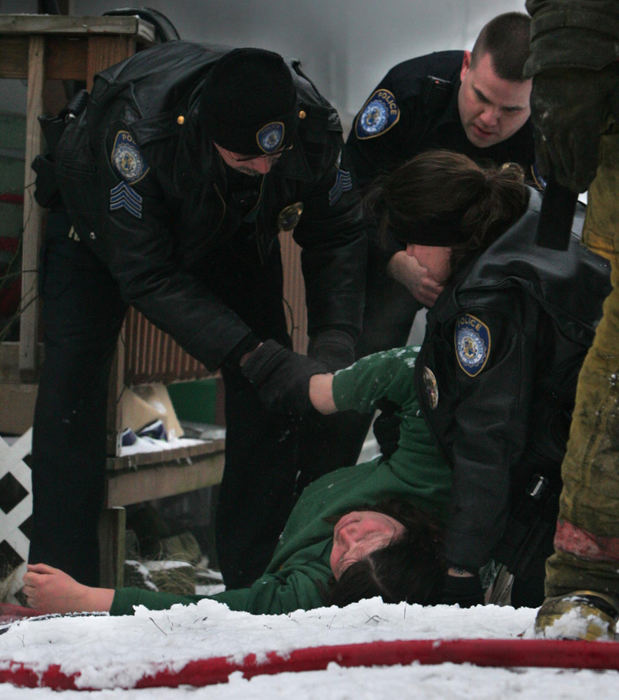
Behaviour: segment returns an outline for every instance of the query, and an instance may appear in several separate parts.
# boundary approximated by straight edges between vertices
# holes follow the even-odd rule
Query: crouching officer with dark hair
[[[480,569],[491,560],[499,561],[514,576],[511,594],[512,606],[540,606],[544,597],[544,562],[551,551],[561,482],[560,464],[565,452],[578,374],[602,311],[602,303],[610,288],[609,267],[604,259],[586,250],[580,241],[583,213],[580,207],[567,251],[545,250],[535,245],[541,206],[541,193],[523,184],[519,167],[482,168],[463,154],[441,150],[421,153],[377,184],[367,201],[373,201],[379,233],[388,230],[408,246],[406,251],[446,286],[427,316],[426,334],[416,362],[415,381],[421,413],[452,468],[451,502],[445,537],[447,567],[442,602],[464,606],[483,602]]]
[[[298,416],[309,414],[308,385],[310,375],[350,364],[361,321],[366,245],[358,196],[342,158],[342,129],[336,112],[294,63],[287,63],[277,54],[259,49],[211,50],[179,40],[149,49],[97,75],[86,105],[66,126],[53,155],[60,201],[50,213],[42,260],[42,283],[45,359],[36,408],[33,441],[34,528],[29,560],[62,567],[83,583],[98,584],[97,521],[103,499],[105,454],[107,377],[118,335],[128,304],[135,307],[212,370],[221,369],[226,388],[226,462],[217,516],[216,547],[227,587],[240,587],[262,573],[292,506],[298,470],[304,479]],[[291,352],[282,302],[282,269],[278,234],[292,232],[302,248],[310,341],[310,357]],[[318,417],[312,415],[302,424],[309,439],[308,422],[319,433]],[[334,467],[325,459],[324,472]]]

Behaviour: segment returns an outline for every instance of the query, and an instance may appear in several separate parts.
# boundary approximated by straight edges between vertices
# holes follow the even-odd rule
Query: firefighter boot
[[[581,590],[554,597],[547,598],[538,611],[535,623],[535,631],[537,636],[555,639],[577,639],[590,641],[597,640],[615,640],[617,620],[619,616],[619,599],[606,594],[585,590]]]

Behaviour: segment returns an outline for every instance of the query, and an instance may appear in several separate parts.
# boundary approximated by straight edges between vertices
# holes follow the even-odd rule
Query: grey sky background
[[[378,0],[371,2],[367,0],[153,0],[132,4],[130,0],[70,0],[70,11],[72,15],[95,16],[114,8],[147,6],[162,12],[171,20],[184,40],[235,46],[252,46],[271,49],[287,56],[301,59],[305,72],[339,111],[346,125],[387,70],[397,62],[437,50],[471,48],[478,31],[486,21],[505,11],[524,11],[524,0]],[[24,87],[11,80],[12,86],[0,86],[0,109],[18,111]],[[0,14],[36,12],[37,3],[33,0],[0,0]]]

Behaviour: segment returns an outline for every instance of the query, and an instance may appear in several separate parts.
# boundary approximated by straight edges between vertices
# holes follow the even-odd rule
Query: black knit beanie
[[[243,155],[262,155],[276,153],[289,144],[296,129],[297,116],[296,103],[296,92],[290,71],[280,55],[263,49],[244,48],[230,51],[217,61],[207,76],[202,90],[199,109],[201,122],[208,138],[224,148]]]

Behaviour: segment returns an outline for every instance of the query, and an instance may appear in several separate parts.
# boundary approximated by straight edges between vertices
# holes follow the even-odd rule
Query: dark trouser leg
[[[82,583],[95,585],[99,584],[97,525],[103,498],[106,445],[106,406],[109,369],[125,308],[120,300],[116,286],[103,266],[85,246],[67,238],[68,222],[64,214],[50,214],[47,229],[41,269],[45,358],[38,394],[34,420],[32,462],[33,492],[33,529],[29,559],[32,563],[43,562],[63,569]]]
[[[521,579],[515,578],[513,584],[511,595],[511,604],[514,608],[525,607],[538,607],[544,601],[544,578],[542,574],[541,576],[529,579]]]
[[[360,453],[373,416],[352,411],[346,411],[330,416],[324,416],[314,413],[302,420],[299,437],[300,442],[298,466],[299,477],[295,493],[299,496],[304,487],[319,477],[341,467],[354,465]]]
[[[369,259],[363,328],[357,348],[357,356],[362,357],[376,352],[406,345],[415,316],[422,306],[403,285],[391,278],[379,264],[376,255]]]
[[[378,255],[369,258],[363,329],[357,347],[357,359],[376,352],[406,345],[417,311],[422,308],[405,287],[387,275],[380,265]],[[326,473],[338,467],[355,464],[373,419],[372,415],[349,412],[333,416],[320,418],[315,421],[315,427],[310,431],[314,438],[307,441],[307,447],[303,450],[307,463],[311,462],[322,467],[321,473]]]
[[[217,510],[215,533],[218,558],[226,587],[233,588],[249,585],[264,572],[293,504],[294,487],[297,476],[298,436],[296,422],[268,413],[263,407],[254,388],[237,370],[223,370],[226,402],[226,461]],[[289,346],[282,300],[282,274],[279,248],[273,250],[264,264],[252,244],[245,241],[232,246],[228,256],[209,275],[209,285],[248,325],[262,339],[273,338],[285,346]]]
[[[225,584],[229,589],[250,585],[264,572],[293,505],[293,496],[297,470],[298,443],[297,428],[290,422],[268,414],[261,404],[255,391],[243,377],[224,371],[226,398],[226,462],[219,497],[216,521],[216,541],[218,557]]]

